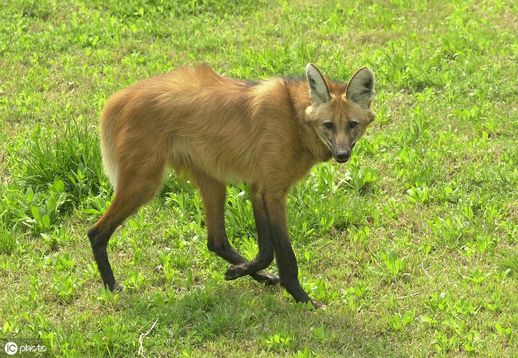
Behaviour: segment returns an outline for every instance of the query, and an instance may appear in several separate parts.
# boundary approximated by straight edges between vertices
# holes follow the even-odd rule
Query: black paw
[[[255,280],[261,283],[268,285],[274,285],[279,283],[279,276],[271,275],[265,272],[261,271],[253,272],[249,272],[249,267],[245,264],[239,264],[237,265],[231,265],[227,270],[225,274],[225,280],[233,280],[243,276],[249,275]]]
[[[106,284],[105,287],[112,292],[117,293],[119,293],[123,291],[124,289],[124,287],[116,283],[115,283],[111,285]]]
[[[255,280],[262,283],[266,285],[274,285],[279,283],[280,281],[278,276],[269,274],[262,271],[260,271],[250,274],[254,280]]]
[[[248,274],[246,265],[244,264],[241,264],[237,265],[231,265],[227,270],[225,273],[225,280],[233,280],[246,275]]]

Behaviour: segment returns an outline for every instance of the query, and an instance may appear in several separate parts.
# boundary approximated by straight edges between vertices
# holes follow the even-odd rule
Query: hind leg
[[[227,236],[224,223],[224,210],[226,194],[226,188],[225,184],[201,172],[193,172],[193,178],[199,189],[203,201],[206,217],[206,222],[208,234],[208,246],[209,250],[215,253],[233,265],[245,264],[249,262],[232,248]],[[257,281],[268,284],[274,284],[278,282],[278,278],[260,271],[256,272],[246,272]]]
[[[142,168],[131,168],[119,173],[119,179],[117,185],[117,191],[114,200],[109,208],[92,228],[88,231],[88,235],[94,256],[105,287],[112,291],[120,290],[122,288],[115,281],[112,269],[108,259],[107,250],[108,241],[115,230],[120,225],[132,214],[140,207],[152,198],[160,186],[163,174],[164,165],[157,165],[152,168],[148,166],[148,170],[142,171]]]

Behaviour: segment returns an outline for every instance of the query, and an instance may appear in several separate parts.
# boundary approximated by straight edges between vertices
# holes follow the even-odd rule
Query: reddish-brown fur
[[[145,80],[120,91],[111,97],[103,110],[101,122],[101,141],[104,165],[116,192],[112,205],[88,233],[105,285],[112,289],[117,289],[106,255],[106,245],[111,234],[125,219],[153,197],[160,187],[166,166],[170,166],[191,179],[199,187],[205,209],[209,243],[209,248],[235,265],[233,278],[249,273],[259,281],[274,283],[276,278],[258,271],[272,260],[274,247],[278,261],[280,255],[294,257],[284,246],[289,242],[285,217],[285,197],[290,187],[307,173],[314,164],[329,159],[332,154],[316,133],[316,118],[332,117],[341,118],[337,123],[346,123],[352,115],[361,123],[360,138],[373,115],[345,98],[346,85],[326,80],[332,100],[313,113],[308,112],[311,103],[307,81],[275,78],[254,84],[221,76],[205,65],[194,67],[183,67],[168,74]],[[225,232],[223,217],[225,198],[225,185],[226,181],[246,181],[251,185],[255,217],[263,256],[256,258],[254,268],[230,247]],[[307,295],[294,284],[283,279],[284,272],[294,271],[279,264],[281,283],[300,301],[308,301]]]

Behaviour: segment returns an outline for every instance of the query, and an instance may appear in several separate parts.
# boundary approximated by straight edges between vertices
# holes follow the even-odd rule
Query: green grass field
[[[517,357],[518,312],[518,25],[518,5],[512,1],[241,1],[120,1],[78,1],[2,0],[0,22],[0,353],[6,341],[26,338],[41,342],[56,356],[207,356],[384,357],[445,356]],[[295,303],[281,287],[263,287],[247,277],[229,283],[222,278],[228,264],[207,250],[202,204],[196,190],[187,181],[169,173],[161,193],[120,228],[110,242],[109,251],[115,274],[126,290],[115,294],[104,292],[85,232],[108,206],[113,194],[101,167],[97,117],[109,95],[134,82],[182,65],[204,62],[228,76],[256,79],[279,75],[303,75],[306,63],[314,62],[331,78],[345,80],[358,68],[367,64],[377,75],[376,120],[345,166],[330,162],[319,165],[292,190],[289,199],[289,223],[302,283],[310,295],[328,306],[318,311]],[[227,230],[233,244],[249,259],[256,255],[255,230],[248,190],[243,183],[228,187]]]

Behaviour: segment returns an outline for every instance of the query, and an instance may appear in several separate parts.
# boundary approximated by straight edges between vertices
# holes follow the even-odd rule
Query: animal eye
[[[355,128],[358,124],[358,122],[352,121],[348,123],[348,125],[350,129],[351,129]]]
[[[324,122],[324,127],[329,130],[333,130],[335,127],[334,123],[332,122]]]

